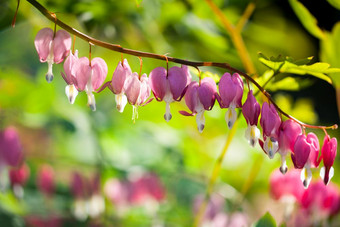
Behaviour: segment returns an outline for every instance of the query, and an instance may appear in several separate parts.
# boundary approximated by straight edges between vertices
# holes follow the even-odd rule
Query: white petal
[[[248,126],[245,132],[245,137],[249,143],[252,147],[255,147],[260,136],[260,131],[257,127],[256,125],[248,125]]]
[[[331,167],[329,173],[329,182],[331,180],[334,175],[334,169],[335,168]]]
[[[267,137],[264,144],[264,149],[267,153],[270,159],[272,159],[276,153],[278,149],[279,145],[278,146],[278,142],[275,138],[269,137]]]
[[[325,177],[325,167],[321,167],[323,168],[320,168],[320,176],[322,179],[323,181]]]
[[[96,194],[92,196],[89,201],[89,216],[93,218],[97,217],[102,213],[104,212],[105,208],[105,202],[102,196]]]
[[[83,221],[86,220],[88,211],[87,210],[86,202],[83,200],[78,199],[78,200],[75,201],[73,205],[73,214],[77,220]]]
[[[237,114],[234,107],[230,106],[227,112],[226,111],[225,119],[227,123],[229,129],[231,129],[233,126],[237,118]]]
[[[116,105],[116,107],[121,114],[123,112],[125,107],[127,103],[127,98],[125,94],[123,93],[119,94],[118,93],[115,97]]]
[[[96,109],[96,105],[95,98],[93,94],[94,93],[87,93],[88,99],[88,104],[92,111],[95,111]]]
[[[311,181],[312,177],[312,173],[310,167],[311,166],[306,166],[302,169],[300,177],[301,180],[305,189],[307,189]]]
[[[170,110],[170,103],[168,102],[166,102],[166,113],[164,115],[164,119],[168,122],[171,120],[172,116]]]
[[[54,78],[52,69],[53,63],[53,62],[48,61],[48,73],[47,71],[45,78],[46,76],[46,80],[48,83],[52,82],[53,78]]]
[[[281,162],[280,171],[283,175],[284,174],[286,173],[288,169],[286,163],[286,156],[282,155],[281,156]]]
[[[202,133],[205,126],[205,122],[204,111],[203,109],[202,111],[198,112],[196,116],[196,119],[197,127],[200,133]]]
[[[67,85],[65,88],[65,92],[68,99],[70,103],[70,104],[74,104],[75,100],[76,96],[77,98],[78,92],[78,91],[74,85],[73,84],[71,85]]]

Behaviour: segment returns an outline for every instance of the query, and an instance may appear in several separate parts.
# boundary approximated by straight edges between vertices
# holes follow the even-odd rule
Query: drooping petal
[[[50,46],[51,42],[53,39],[53,30],[49,28],[42,28],[37,34],[34,41],[35,47],[37,51],[39,56],[40,62],[45,62],[50,52]]]
[[[128,101],[131,105],[135,105],[136,104],[140,93],[141,85],[138,74],[135,72],[130,76],[128,77],[126,82],[125,85],[125,93],[127,97]]]
[[[181,67],[183,71],[186,76],[187,80],[186,78],[187,83],[186,86],[187,86],[191,83],[192,79],[192,77],[188,66],[184,65],[181,66]]]
[[[309,143],[306,140],[306,136],[304,135],[299,135],[296,140],[295,144],[294,145],[294,151],[291,155],[295,168],[297,168],[302,169],[305,165],[309,157],[310,151],[311,151],[311,147]]]
[[[324,144],[323,144],[321,152],[323,160],[324,166],[324,170],[323,168],[322,173],[320,170],[320,175],[326,185],[328,184],[331,178],[334,174],[334,170],[332,166],[333,166],[337,151],[337,142],[336,138],[329,139],[331,138],[327,135],[326,135],[324,139]]]
[[[232,104],[237,108],[242,106],[241,102],[243,93],[243,82],[241,78],[238,73],[234,73],[231,77],[230,73],[226,73],[221,77],[219,85],[219,90],[223,108],[227,108]]]
[[[131,69],[126,59],[124,59],[123,64],[122,64],[121,60],[118,64],[114,72],[112,77],[112,81],[111,86],[112,84],[113,91],[115,94],[119,94],[123,92],[125,82],[128,76],[130,76],[132,73]]]
[[[137,105],[140,105],[144,103],[150,95],[151,90],[149,84],[147,75],[145,73],[141,76],[140,81],[140,94],[138,100]]]
[[[210,110],[213,106],[215,102],[215,96],[217,92],[217,89],[215,81],[211,78],[210,77],[206,77],[202,79],[201,82],[200,86],[198,88],[198,94],[200,102],[203,104],[205,110]]]
[[[263,135],[264,135],[268,137],[278,138],[279,128],[281,124],[281,119],[277,112],[277,111],[274,105],[270,105],[266,102],[264,102],[262,106],[260,123],[263,130]]]
[[[267,154],[270,159],[273,159],[279,147],[278,141],[273,137],[266,137],[264,143],[263,148],[264,150]]]
[[[319,163],[318,156],[319,158],[320,149],[318,137],[313,133],[308,133],[307,136],[306,140],[311,146],[311,151],[309,157],[309,162],[311,166],[311,167],[315,168],[318,167]],[[321,159],[320,160],[321,162]]]
[[[91,68],[89,65],[89,59],[86,57],[82,57],[78,59],[77,64],[76,63],[74,67],[74,71],[76,78],[76,87],[81,91],[85,90],[85,88],[91,76]]]
[[[72,43],[72,40],[69,34],[69,33],[64,30],[58,30],[56,33],[56,34],[53,41],[53,49],[54,59],[54,63],[58,64],[62,62],[66,57],[69,54]]]
[[[170,89],[174,100],[178,100],[181,96],[183,92],[183,91],[187,85],[187,76],[185,72],[182,68],[175,66],[173,67],[171,67],[168,72],[168,80],[170,85]]]
[[[246,120],[249,125],[253,125],[257,126],[258,122],[258,118],[260,114],[260,105],[257,101],[253,94],[253,90],[250,90],[248,93],[247,99],[243,105],[242,108],[242,112]]]
[[[65,76],[67,84],[73,84],[74,82],[75,77],[74,66],[76,63],[78,59],[78,49],[77,51],[76,49],[75,54],[70,53],[68,57],[66,59],[63,66],[65,73],[66,76]]]
[[[198,82],[194,81],[192,81],[189,85],[187,91],[185,95],[185,102],[188,107],[192,112],[193,113],[197,113],[196,109],[200,102],[198,95],[198,89],[199,85]]]
[[[65,92],[68,99],[70,103],[70,104],[74,104],[76,98],[78,94],[78,91],[74,84],[70,84],[72,85],[67,85],[65,88]]]
[[[167,78],[166,77],[167,73],[165,68],[161,67],[157,67],[150,72],[149,79],[149,83],[152,90],[157,100],[163,100],[163,99],[165,95],[168,91],[168,84],[169,82]]]
[[[287,155],[288,152],[293,152],[294,148],[294,145],[297,138],[302,132],[301,126],[299,124],[294,121],[290,119],[286,120],[287,121],[282,122],[279,130],[279,151],[281,155]]]
[[[96,90],[102,85],[105,80],[106,76],[107,76],[108,68],[106,62],[101,58],[97,57],[91,60],[92,71],[93,70],[91,78],[92,89],[95,90]]]

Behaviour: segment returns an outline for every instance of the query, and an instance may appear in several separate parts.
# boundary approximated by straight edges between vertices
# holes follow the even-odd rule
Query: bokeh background
[[[3,0],[0,4],[0,128],[15,127],[18,133],[30,175],[24,187],[24,196],[18,200],[9,186],[0,196],[0,226],[12,226],[37,225],[56,219],[54,223],[63,226],[191,226],[195,217],[194,201],[205,193],[216,160],[223,148],[229,131],[224,119],[225,109],[221,110],[216,103],[212,111],[206,113],[206,125],[202,135],[197,131],[195,118],[179,115],[178,110],[187,110],[184,100],[171,105],[173,117],[169,123],[164,121],[165,103],[154,101],[139,109],[139,118],[134,124],[131,119],[132,107],[128,105],[122,114],[116,110],[113,94],[107,89],[96,95],[97,111],[93,112],[86,106],[86,94],[80,92],[74,105],[70,105],[65,94],[65,83],[61,77],[62,64],[54,65],[55,79],[50,84],[45,81],[47,63],[40,63],[33,42],[38,31],[45,27],[53,28],[54,24],[48,20],[26,1],[21,1],[15,29],[10,26],[16,7],[16,1]],[[197,61],[227,62],[234,67],[244,71],[243,65],[228,33],[206,2],[202,0],[145,0],[138,6],[135,0],[117,1],[90,0],[60,1],[39,0],[39,2],[69,25],[95,38],[128,48]],[[258,0],[253,14],[241,33],[259,77],[268,69],[258,59],[259,51],[268,56],[288,56],[298,59],[314,56],[312,62],[323,61],[330,63],[332,67],[340,67],[339,49],[337,36],[340,18],[340,11],[326,1],[314,5],[308,1],[301,1],[316,18],[319,26],[330,38],[326,41],[313,36],[303,25],[289,3],[283,0]],[[282,224],[285,206],[273,199],[268,191],[270,174],[280,166],[279,154],[271,161],[258,146],[251,148],[243,136],[247,125],[242,116],[235,135],[224,159],[213,193],[222,197],[223,203],[220,209],[231,217],[236,214],[249,225],[269,211],[278,224]],[[279,74],[266,87],[281,108],[305,123],[320,125],[340,124],[336,101],[336,83],[331,84],[310,75]],[[92,217],[82,217],[75,215],[77,196],[71,191],[75,171],[90,183],[100,176],[98,193],[104,200],[105,210]],[[216,4],[233,24],[238,21],[249,2],[245,0],[215,0]],[[132,187],[149,188],[141,191],[158,191],[135,203],[119,201],[126,189],[118,190],[126,183]],[[92,51],[93,57],[102,57],[108,65],[109,70],[107,80],[111,78],[114,70],[121,58],[121,54],[95,46]],[[39,172],[46,164],[54,173],[52,177],[55,186],[50,195],[46,196],[37,185]],[[142,72],[148,73],[157,66],[166,67],[166,62],[144,58]],[[79,51],[79,56],[88,56],[88,44],[77,38],[75,46]],[[139,72],[139,58],[125,55],[133,71]],[[203,66],[202,71],[222,76],[225,71],[215,68]],[[339,161],[336,157],[334,183],[340,184]],[[324,135],[323,130],[306,130],[316,133],[322,143]],[[329,130],[330,136],[339,138],[339,131]],[[313,180],[319,180],[319,170],[313,170]],[[197,81],[197,70],[191,68],[193,78]],[[329,222],[335,226],[339,218],[335,216]],[[143,177],[148,178],[138,186],[137,181]],[[6,177],[7,171],[2,171],[2,178]],[[293,166],[289,159],[288,166],[291,170]],[[326,50],[334,50],[332,56]],[[116,189],[118,196],[111,195]]]

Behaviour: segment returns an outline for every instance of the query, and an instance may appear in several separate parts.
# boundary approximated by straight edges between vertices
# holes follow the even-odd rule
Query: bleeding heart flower
[[[0,165],[7,165],[15,167],[19,165],[21,163],[23,156],[22,147],[20,141],[19,136],[15,128],[13,127],[9,127],[4,130],[4,131],[0,132]]]
[[[46,62],[47,60],[48,66],[48,71],[46,75],[46,80],[50,83],[53,79],[52,65],[61,63],[69,53],[71,46],[72,41],[70,35],[66,31],[62,30],[57,31],[54,35],[53,29],[48,28],[42,28],[36,36],[34,43],[40,59],[40,62]]]
[[[51,196],[53,193],[55,189],[54,176],[54,172],[51,166],[44,164],[46,165],[41,166],[38,173],[37,180],[37,186],[39,190],[43,193],[48,196]]]
[[[305,191],[300,182],[300,172],[294,169],[289,171],[284,175],[283,175],[278,171],[276,171],[271,174],[270,181],[270,191],[273,198],[277,200],[281,200],[288,203],[297,201],[300,202],[302,198],[304,191]]]
[[[219,84],[219,91],[220,95],[217,98],[221,108],[229,108],[227,112],[226,111],[225,119],[227,123],[229,129],[231,129],[233,125],[236,120],[237,116],[235,109],[235,108],[239,108],[242,107],[241,100],[242,102],[243,90],[243,83],[242,79],[238,73],[234,73],[231,77],[231,73],[225,73],[221,78]]]
[[[71,51],[69,55],[66,59],[63,66],[65,73],[65,75],[62,71],[61,74],[67,84],[67,85],[65,88],[65,92],[68,99],[71,104],[73,104],[77,95],[78,95],[78,88],[76,87],[77,81],[76,82],[76,77],[74,69],[76,67],[74,67],[78,60],[78,50],[77,49],[73,55]]]
[[[299,124],[294,121],[290,119],[287,120],[283,122],[282,121],[279,131],[279,141],[278,139],[279,144],[279,148],[278,152],[281,156],[281,165],[280,170],[283,175],[287,172],[286,157],[289,152],[293,152],[294,150],[294,145],[297,138],[302,132],[301,127]]]
[[[247,99],[243,105],[242,110],[242,112],[245,118],[248,125],[245,135],[246,138],[253,148],[256,144],[260,136],[260,131],[257,127],[259,114],[260,114],[260,106],[253,94],[253,90],[250,90],[248,94]]]
[[[194,81],[190,83],[186,92],[185,96],[185,100],[186,104],[193,113],[189,113],[185,111],[179,111],[182,115],[187,116],[192,116],[196,115],[196,121],[199,132],[203,131],[205,124],[204,111],[212,109],[214,105],[217,92],[217,88],[215,83],[213,79],[208,77],[202,79],[200,85],[198,82]]]
[[[302,181],[305,188],[309,188],[308,187],[312,178],[312,177],[311,167],[318,167],[318,163],[317,159],[319,154],[320,147],[319,149],[319,142],[317,137],[314,133],[310,133],[306,136],[304,135],[300,135],[298,136],[294,145],[294,149],[292,154],[291,155],[295,168],[297,168],[302,169],[301,174],[301,181]]]
[[[191,81],[191,75],[187,66],[183,65],[181,68],[176,66],[172,67],[168,71],[162,67],[158,67],[151,71],[150,76],[150,86],[155,97],[157,101],[162,101],[163,99],[166,103],[166,112],[164,115],[164,119],[167,121],[171,120],[172,116],[170,112],[170,103],[181,100],[185,93],[188,85]]]
[[[138,117],[138,109],[137,111],[138,106],[147,105],[145,104],[149,103],[152,99],[147,102],[146,101],[147,99],[150,95],[151,90],[149,85],[148,78],[146,74],[144,74],[139,78],[138,74],[134,71],[127,79],[125,83],[125,93],[127,97],[128,102],[132,105],[133,105],[133,111],[132,120],[135,121]]]
[[[337,139],[335,138],[330,139],[329,135],[326,135],[324,139],[324,143],[322,147],[321,154],[321,155],[324,165],[325,166],[320,169],[320,175],[323,180],[326,186],[334,175],[334,168],[332,167],[337,153]]]
[[[81,91],[85,90],[87,94],[88,98],[88,104],[93,111],[97,110],[96,109],[96,105],[95,98],[92,92],[98,89],[103,83],[107,75],[108,70],[107,65],[102,58],[97,57],[92,59],[90,63],[88,57],[83,57],[78,59],[73,67],[75,77],[76,81],[76,85],[77,89]]]
[[[126,59],[124,59],[123,63],[120,61],[117,66],[113,74],[111,82],[111,89],[114,94],[116,94],[115,98],[116,104],[116,106],[119,112],[123,112],[125,107],[127,103],[127,98],[125,94],[125,83],[128,77],[130,77],[132,73],[131,69]]]
[[[279,128],[281,124],[281,120],[274,105],[270,105],[266,102],[264,102],[262,107],[260,123],[263,130],[263,138],[265,142],[264,143],[263,147],[264,151],[268,154],[269,158],[272,159],[276,153],[279,147],[278,139],[279,129]]]
[[[25,185],[28,179],[30,174],[30,170],[28,166],[26,164],[22,164],[19,168],[12,168],[9,172],[9,177],[10,181],[13,191],[14,195],[18,198],[23,198],[24,194],[23,186]]]

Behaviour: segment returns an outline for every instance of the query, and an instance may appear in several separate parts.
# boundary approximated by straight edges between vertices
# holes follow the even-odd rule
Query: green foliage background
[[[133,169],[140,168],[157,173],[167,189],[167,201],[159,208],[158,217],[168,226],[190,226],[193,221],[192,202],[194,197],[205,192],[213,166],[224,145],[228,131],[224,118],[225,111],[216,105],[212,111],[206,113],[206,126],[202,135],[197,131],[195,119],[179,115],[178,110],[187,110],[184,101],[171,105],[173,117],[169,123],[164,122],[165,103],[154,101],[144,107],[139,108],[139,118],[135,124],[131,121],[132,108],[128,105],[122,115],[115,109],[114,96],[108,90],[96,95],[97,111],[93,113],[86,105],[86,94],[79,94],[74,105],[70,105],[64,93],[65,84],[60,75],[63,65],[54,65],[55,80],[49,85],[45,80],[46,64],[40,63],[33,44],[35,35],[43,27],[53,27],[53,23],[46,19],[26,1],[21,1],[16,27],[12,29],[10,25],[16,5],[16,1],[3,0],[0,4],[0,127],[14,125],[18,128],[31,174],[29,182],[25,189],[25,198],[18,202],[10,192],[0,195],[1,220],[16,220],[17,226],[23,223],[21,217],[34,214],[58,213],[70,217],[70,209],[73,199],[69,190],[70,175],[75,169],[89,175],[99,170],[103,182],[110,177],[123,178]],[[227,32],[204,1],[196,0],[144,0],[138,8],[134,0],[120,1],[88,0],[66,1],[52,1],[42,0],[38,1],[69,25],[95,38],[128,48],[197,61],[227,62],[234,67],[243,70],[242,64]],[[256,9],[242,32],[249,54],[260,76],[259,81],[262,85],[273,72],[258,60],[258,51],[268,56],[288,56],[294,59],[304,59],[314,55],[313,63],[320,60],[329,63],[332,68],[340,67],[339,48],[339,23],[332,25],[331,31],[318,27],[317,21],[294,0],[289,1],[293,8],[285,1],[262,0],[256,2]],[[221,192],[227,200],[226,212],[240,211],[248,214],[250,224],[257,220],[269,210],[276,220],[282,220],[282,206],[272,200],[268,192],[268,180],[271,172],[280,166],[279,155],[270,161],[258,146],[252,150],[243,137],[247,122],[241,117],[235,136],[224,160],[218,181],[214,188],[214,192]],[[333,85],[312,76],[289,71],[282,71],[266,87],[280,106],[290,114],[307,123],[329,125],[339,122],[336,106],[334,86],[340,86],[339,73],[330,74]],[[45,204],[35,185],[36,170],[42,163],[49,163],[56,171],[57,190],[53,204]],[[152,221],[141,209],[135,209],[122,219],[116,217],[114,207],[106,200],[108,208],[102,221],[120,226],[150,226]],[[232,23],[237,22],[249,1],[243,0],[217,1],[216,2]],[[93,57],[100,56],[107,62],[109,68],[108,81],[122,55],[99,47],[93,47]],[[148,73],[155,67],[166,66],[165,62],[143,58],[143,72]],[[88,44],[78,38],[75,44],[80,56],[88,56]],[[139,58],[125,55],[133,71],[139,71]],[[339,165],[337,157],[333,182],[340,183]],[[221,76],[224,72],[216,68],[206,67],[201,69]],[[324,133],[320,130],[312,130],[322,142]],[[328,131],[333,136],[339,136],[339,131]],[[333,16],[340,20],[340,14],[337,9]],[[318,171],[314,171],[314,179],[319,178]],[[193,67],[192,74],[197,76],[197,72]],[[289,169],[294,167],[289,160]]]

